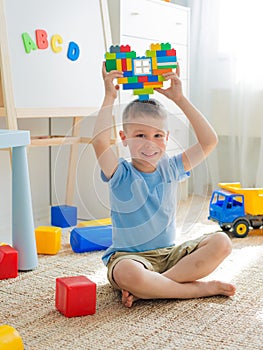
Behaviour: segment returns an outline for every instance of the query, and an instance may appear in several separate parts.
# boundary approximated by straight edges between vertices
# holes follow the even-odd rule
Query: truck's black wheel
[[[222,230],[226,232],[230,231],[231,227],[232,226],[226,225],[222,225],[220,226]]]
[[[247,221],[243,220],[238,220],[233,226],[233,232],[234,236],[239,238],[243,238],[247,236],[249,232],[249,225]]]

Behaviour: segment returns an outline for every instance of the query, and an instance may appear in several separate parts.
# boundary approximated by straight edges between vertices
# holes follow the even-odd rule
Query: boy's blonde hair
[[[164,107],[161,103],[154,99],[151,99],[147,100],[135,100],[129,103],[125,108],[123,112],[122,118],[123,126],[125,129],[125,125],[130,124],[128,123],[136,122],[136,119],[143,117],[143,118],[147,118],[147,116],[151,116],[153,118],[164,120],[166,123],[167,119],[167,113]]]

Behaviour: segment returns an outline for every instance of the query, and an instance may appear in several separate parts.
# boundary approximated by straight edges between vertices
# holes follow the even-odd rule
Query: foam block
[[[90,315],[94,314],[96,311],[96,284],[84,276],[74,276],[70,277],[56,278],[56,298],[55,303],[56,307],[61,313],[67,317],[72,317]]]
[[[79,228],[76,228],[71,231],[70,239],[70,243],[72,248],[74,252],[79,253],[98,250],[103,250],[108,248],[112,243],[112,225],[107,225],[105,226],[91,226]]]
[[[103,218],[101,219],[97,219],[91,220],[80,222],[78,223],[77,227],[95,226],[104,226],[111,225],[112,223],[111,218]]]
[[[62,227],[48,226],[40,226],[35,229],[35,233],[37,249],[37,253],[40,254],[57,254],[61,248]]]
[[[65,205],[58,205],[60,206],[55,206],[51,207],[51,225],[53,226],[57,226],[63,228],[67,227],[76,226],[77,222],[77,207]]]
[[[13,278],[17,277],[18,273],[18,253],[15,249],[8,245],[1,245],[0,248],[0,280],[3,279]]]
[[[3,350],[23,350],[24,348],[22,339],[16,329],[8,325],[1,325],[0,328],[0,349]]]

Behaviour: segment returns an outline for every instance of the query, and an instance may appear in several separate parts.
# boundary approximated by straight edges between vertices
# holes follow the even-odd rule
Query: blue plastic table
[[[21,271],[26,271],[31,270],[37,267],[38,263],[34,229],[31,193],[29,177],[26,146],[30,143],[30,135],[29,131],[17,130],[0,130],[0,148],[12,148],[12,238],[13,246],[18,252],[18,269]]]

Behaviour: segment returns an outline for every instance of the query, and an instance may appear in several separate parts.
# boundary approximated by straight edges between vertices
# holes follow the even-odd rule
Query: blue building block
[[[51,225],[63,228],[67,227],[76,226],[77,224],[77,207],[65,205],[61,205],[59,206],[55,206],[51,207]]]
[[[151,75],[153,76],[148,76],[148,82],[158,82],[158,75]]]
[[[104,250],[108,248],[112,243],[112,225],[106,225],[104,226],[89,226],[80,228],[76,228],[71,231],[70,242],[73,252],[80,253],[98,250]]]
[[[145,86],[144,85],[143,83],[126,83],[128,84],[123,84],[123,88],[124,90],[133,89],[141,89]]]
[[[133,76],[133,71],[124,71],[123,73],[123,77],[133,77],[134,75]]]
[[[138,96],[140,101],[148,100],[149,99],[149,95],[147,94],[142,94],[144,95],[140,95]]]

